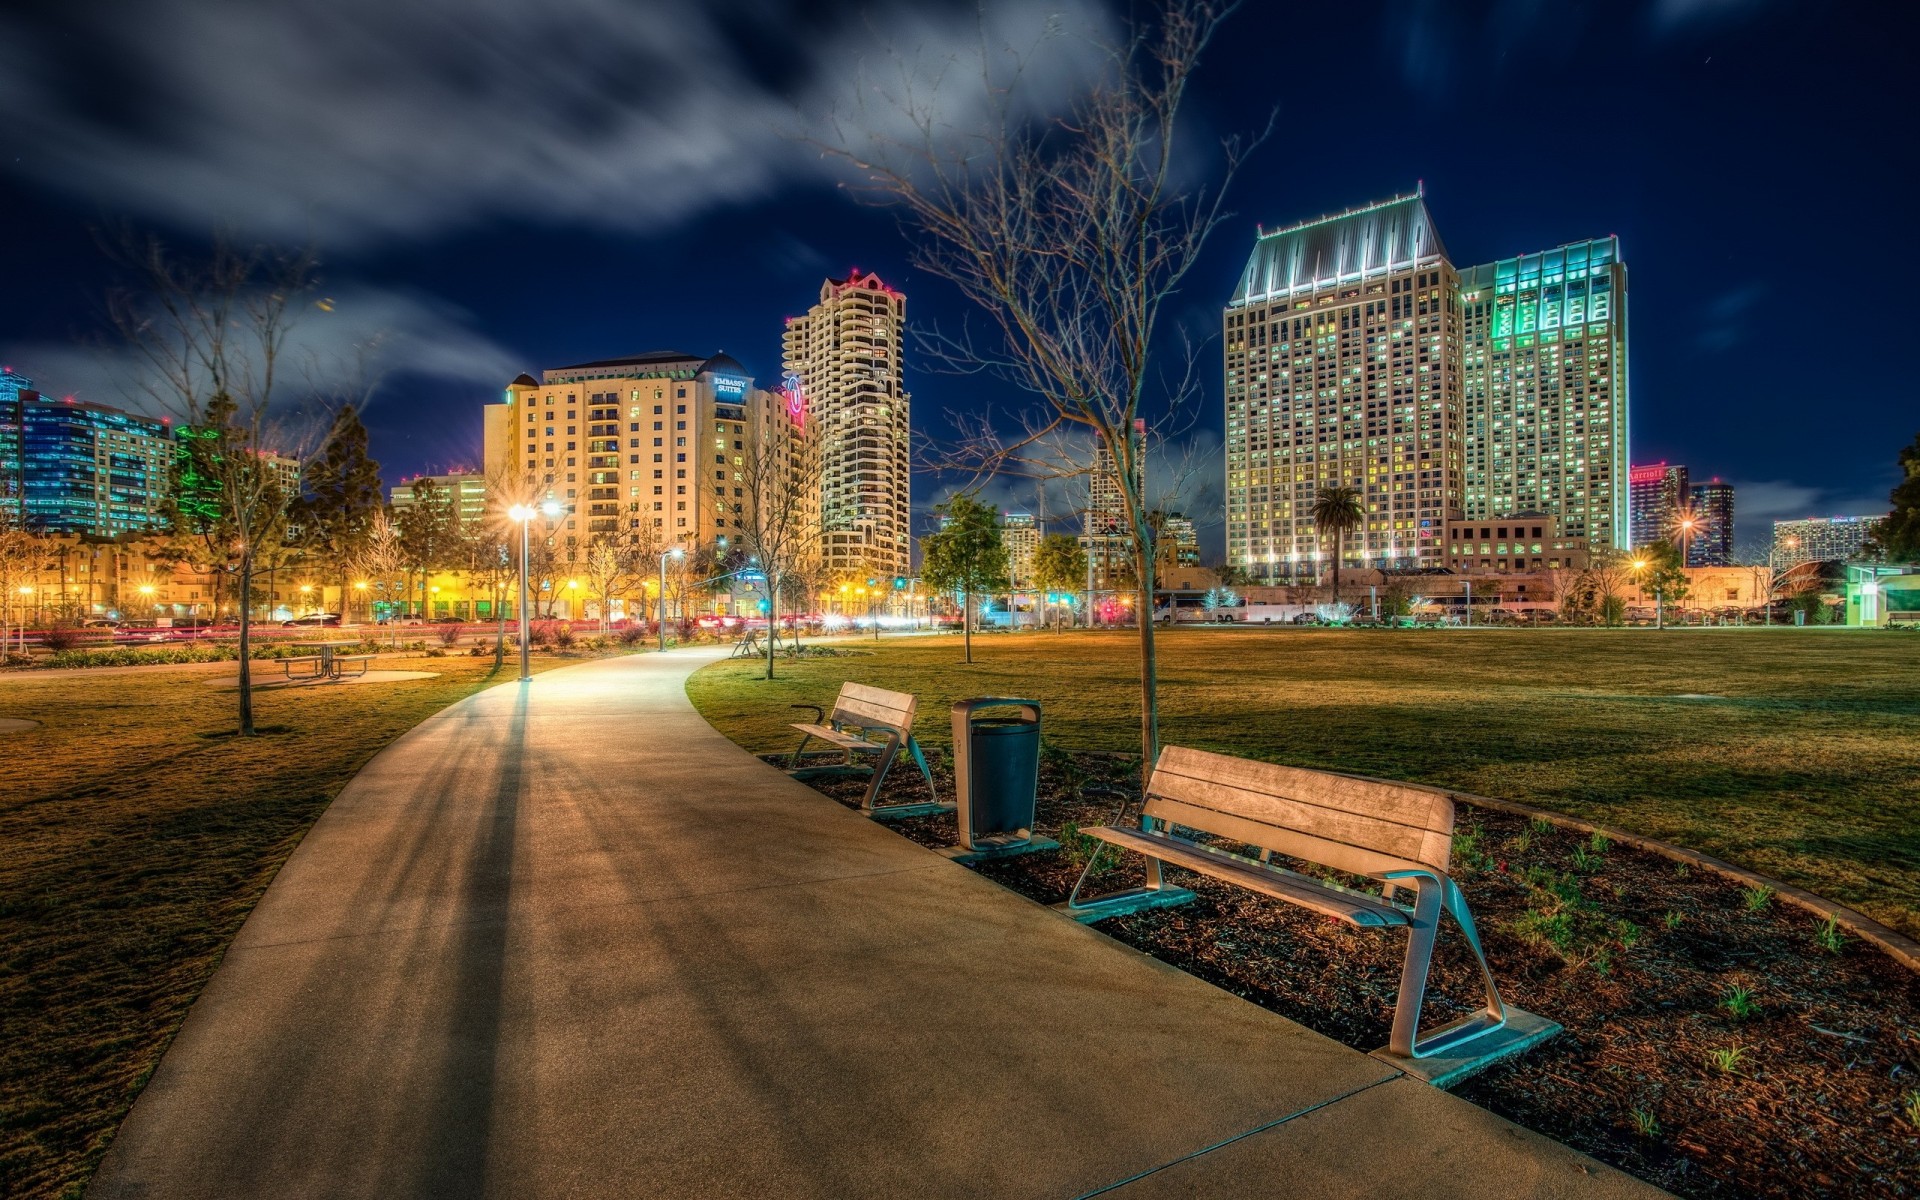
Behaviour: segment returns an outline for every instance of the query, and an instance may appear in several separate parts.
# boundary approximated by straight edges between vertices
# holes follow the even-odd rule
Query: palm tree
[[[1364,514],[1359,490],[1354,487],[1336,484],[1319,488],[1311,510],[1311,516],[1318,534],[1331,535],[1334,542],[1333,557],[1333,600],[1336,605],[1340,602],[1339,584],[1341,559],[1346,534],[1362,525]]]

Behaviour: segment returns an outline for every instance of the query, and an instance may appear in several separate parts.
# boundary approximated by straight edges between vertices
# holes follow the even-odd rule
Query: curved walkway
[[[684,681],[713,651],[606,659],[486,691],[428,720],[371,761],[322,817],[265,893],[120,1132],[90,1191],[94,1197],[1075,1196],[1112,1188],[1119,1197],[1264,1195],[1633,1196],[1657,1192],[1018,897],[793,782],[722,739],[685,700]]]

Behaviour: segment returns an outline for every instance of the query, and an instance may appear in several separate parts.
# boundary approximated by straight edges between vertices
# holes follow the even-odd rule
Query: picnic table
[[[358,661],[361,665],[360,673],[364,675],[373,654],[348,655],[340,652],[360,646],[358,640],[295,641],[288,644],[294,650],[313,650],[315,654],[295,657],[281,660],[286,674],[291,678],[295,677],[292,667],[296,664],[312,664],[314,669],[306,675],[311,678],[341,678],[344,663]]]

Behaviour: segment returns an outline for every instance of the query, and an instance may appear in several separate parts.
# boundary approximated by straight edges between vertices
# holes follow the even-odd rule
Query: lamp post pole
[[[527,682],[531,679],[528,611],[530,600],[529,577],[529,563],[530,523],[535,509],[525,505],[514,505],[509,510],[509,517],[519,524],[521,532],[519,570],[519,598],[517,608],[518,641],[520,664],[520,682]]]
[[[665,640],[666,608],[666,565],[669,557],[680,558],[684,552],[681,548],[675,547],[661,553],[660,557],[658,609],[659,613],[658,638],[658,649],[663,652],[666,648]]]

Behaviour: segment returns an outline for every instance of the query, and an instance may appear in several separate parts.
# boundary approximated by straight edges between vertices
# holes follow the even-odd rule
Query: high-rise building
[[[389,504],[396,515],[415,504],[417,485],[426,484],[444,493],[451,504],[457,526],[462,530],[473,531],[483,528],[488,518],[488,500],[485,475],[478,472],[453,472],[441,474],[414,476],[389,489]]]
[[[1688,469],[1683,465],[1662,463],[1633,466],[1630,471],[1630,541],[1633,548],[1671,537],[1676,518],[1689,499]]]
[[[757,387],[743,365],[723,353],[709,358],[668,351],[582,363],[517,377],[485,414],[485,478],[526,499],[553,498],[573,510],[545,527],[549,538],[586,538],[648,527],[662,546],[702,547],[737,538],[747,502],[741,467],[750,426],[786,421],[784,397]]]
[[[1686,565],[1692,567],[1731,566],[1734,562],[1734,486],[1714,476],[1709,482],[1692,485],[1688,490],[1688,507],[1694,525],[1686,537]]]
[[[31,390],[19,376],[11,376],[12,445],[17,446],[18,505],[24,526],[33,531],[52,534],[85,534],[105,537],[156,530],[163,526],[172,453],[170,429],[166,422],[71,398],[56,400]]]
[[[1096,441],[1095,463],[1088,477],[1088,505],[1083,524],[1086,533],[1099,536],[1124,534],[1127,524],[1122,476],[1114,452],[1103,438]],[[1129,454],[1133,467],[1135,494],[1145,501],[1145,458],[1146,424],[1144,419],[1136,419],[1133,425]]]
[[[1464,416],[1464,517],[1475,522],[1526,512],[1555,516],[1565,536],[1625,548],[1629,534],[1628,427],[1626,272],[1615,237],[1576,242],[1467,269],[1459,275]]]
[[[1030,514],[1008,512],[1001,516],[1002,541],[1008,555],[1010,577],[1014,588],[1031,587],[1033,576],[1033,560],[1043,534],[1043,525]]]
[[[845,278],[824,281],[817,301],[805,315],[788,319],[782,343],[788,394],[804,398],[807,474],[817,481],[821,563],[829,573],[900,577],[911,573],[910,396],[904,388],[901,361],[906,298],[876,276],[855,270]]]
[[[1834,516],[1773,522],[1773,566],[1783,569],[1808,561],[1853,561],[1861,558],[1864,543],[1884,516]]]
[[[34,394],[32,381],[10,367],[0,367],[0,504],[11,510],[14,520],[24,521],[24,509],[22,505],[24,482],[20,440],[21,426],[20,404],[23,394]]]
[[[1523,512],[1553,517],[1565,536],[1598,544],[1624,544],[1628,526],[1626,276],[1616,238],[1581,241],[1456,272],[1418,192],[1260,235],[1224,317],[1228,560],[1259,578],[1295,577],[1325,551],[1310,519],[1314,497],[1324,486],[1349,485],[1362,497],[1363,526],[1341,551],[1351,566],[1438,567],[1446,563],[1443,529],[1452,519],[1495,519]]]
[[[1223,316],[1225,355],[1227,558],[1261,580],[1294,575],[1322,549],[1310,513],[1316,494],[1323,487],[1346,484],[1360,492],[1364,526],[1345,541],[1344,554],[1353,565],[1441,566],[1443,522],[1461,512],[1463,485],[1458,280],[1419,192],[1261,234]]]
[[[1200,558],[1196,526],[1192,519],[1179,512],[1165,513],[1158,521],[1158,536],[1160,543],[1159,562],[1162,568],[1188,568],[1198,566]]]

